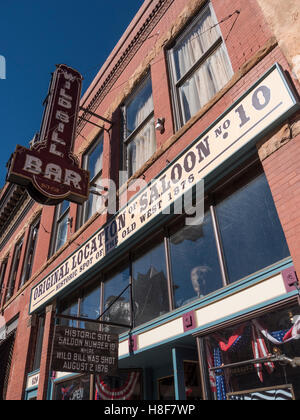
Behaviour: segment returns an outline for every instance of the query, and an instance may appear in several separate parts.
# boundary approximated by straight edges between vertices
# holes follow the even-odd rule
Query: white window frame
[[[127,122],[127,110],[130,104],[141,92],[149,82],[151,83],[152,97],[153,99],[153,91],[152,80],[149,72],[147,75],[134,91],[127,99],[124,104],[122,108],[123,120],[123,132],[122,151],[121,155],[123,160],[122,165],[122,169],[127,172],[128,179],[134,174],[134,170],[131,174],[128,155],[128,149],[130,145],[135,139],[137,135],[154,117],[154,105],[152,110],[131,133],[127,135],[128,131]],[[155,146],[156,144],[156,135],[155,137]],[[151,156],[147,157],[150,158]]]
[[[97,173],[90,180],[90,190],[89,194],[97,195],[97,194],[101,195],[101,189],[97,187],[96,182],[102,178],[103,172],[104,135],[104,131],[101,131],[94,141],[91,147],[87,150],[83,156],[83,167],[85,170],[89,170],[89,159],[91,155],[102,142],[102,163],[101,167]],[[90,217],[92,217],[94,213],[88,217],[88,208],[90,196],[89,195],[89,199],[85,203],[78,207],[77,224],[77,228],[78,228],[88,221]]]

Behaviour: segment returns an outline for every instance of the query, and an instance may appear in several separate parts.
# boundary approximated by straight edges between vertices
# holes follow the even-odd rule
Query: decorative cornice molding
[[[175,0],[159,0],[157,4],[131,41],[100,87],[87,107],[87,110],[91,112],[95,112],[100,104],[107,95],[119,77],[148,37],[167,10],[174,1]],[[77,126],[77,131],[79,134],[87,122],[81,118],[89,119],[89,113],[84,113],[79,118]]]

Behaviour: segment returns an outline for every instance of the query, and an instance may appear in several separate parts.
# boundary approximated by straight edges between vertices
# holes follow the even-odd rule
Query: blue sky
[[[116,0],[112,1],[96,0],[1,0],[0,9],[0,56],[5,57],[6,67],[6,80],[0,79],[0,188],[4,186],[6,173],[6,165],[17,144],[27,146],[35,133],[39,131],[43,112],[43,102],[47,94],[51,74],[55,69],[55,64],[64,63],[80,71],[84,77],[83,94],[143,3],[143,0]]]

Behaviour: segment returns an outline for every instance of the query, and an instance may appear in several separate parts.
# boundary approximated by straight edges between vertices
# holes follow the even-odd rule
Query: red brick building
[[[43,206],[35,202],[22,187],[7,183],[0,196],[0,285],[1,289],[0,346],[0,389],[2,399],[112,399],[166,399],[189,400],[263,397],[300,399],[299,367],[293,367],[299,354],[299,296],[297,285],[300,269],[300,236],[299,183],[300,179],[299,60],[297,25],[300,7],[286,3],[283,10],[267,0],[188,0],[146,0],[81,100],[74,152],[91,175],[90,199],[83,205],[64,202],[57,206]],[[55,323],[94,330],[96,324],[83,319],[128,324],[128,328],[102,326],[103,331],[119,333],[119,374],[112,379],[102,374],[94,375],[54,372],[51,365],[52,342]],[[175,202],[188,190],[194,191],[204,179],[204,219],[196,225],[187,224],[185,215],[177,214]],[[113,184],[120,203],[113,214],[108,214],[102,194],[113,194]],[[134,189],[134,181],[145,184],[142,190]],[[113,181],[105,190],[103,186],[108,179]],[[169,215],[162,210],[171,205]]]

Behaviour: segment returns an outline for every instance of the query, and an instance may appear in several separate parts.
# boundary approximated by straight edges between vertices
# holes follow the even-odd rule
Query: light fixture
[[[165,118],[158,118],[156,122],[156,123],[155,127],[157,131],[158,131],[162,134],[164,133],[165,129]]]

